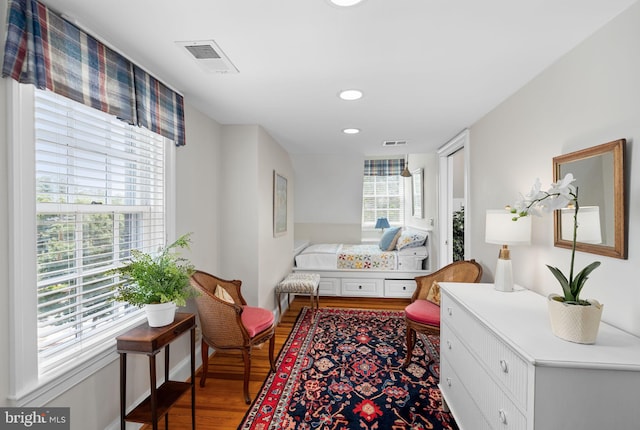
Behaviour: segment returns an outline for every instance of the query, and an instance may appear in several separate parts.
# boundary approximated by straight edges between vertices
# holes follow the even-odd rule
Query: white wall
[[[362,178],[365,158],[361,155],[311,155],[293,154],[291,157],[293,162],[296,186],[295,195],[295,239],[316,242],[334,242],[359,243],[361,238]]]
[[[471,210],[474,214],[471,229],[474,257],[482,262],[485,269],[485,280],[493,280],[498,247],[484,243],[484,214],[486,209],[500,208],[515,201],[519,192],[527,193],[537,176],[546,187],[552,180],[552,157],[621,138],[627,138],[627,185],[629,224],[628,261],[577,252],[575,266],[580,268],[597,259],[603,264],[592,273],[583,292],[583,298],[596,298],[605,304],[602,319],[640,336],[640,290],[636,281],[640,276],[640,244],[638,230],[640,219],[640,151],[633,150],[640,133],[640,51],[637,44],[640,39],[640,2],[636,4],[564,57],[471,127]],[[516,282],[544,294],[559,292],[559,286],[544,264],[558,265],[563,271],[569,267],[570,250],[553,247],[553,221],[551,216],[533,219],[533,242],[531,246],[513,248],[511,252]]]
[[[291,268],[293,260],[293,221],[295,212],[293,202],[288,200],[288,234],[273,238],[273,173],[274,169],[288,178],[290,200],[294,200],[294,175],[291,161],[285,150],[258,125],[228,125],[222,127],[222,166],[220,170],[222,187],[220,198],[223,203],[219,206],[220,218],[220,276],[227,279],[239,279],[243,282],[242,293],[248,304],[274,309],[273,288]]]
[[[259,260],[258,264],[259,280],[257,287],[259,291],[258,305],[268,309],[275,309],[276,303],[274,296],[275,286],[290,272],[293,265],[294,222],[295,192],[296,186],[292,164],[289,154],[263,129],[259,127],[258,132],[258,189],[259,199],[258,203],[259,219]],[[273,228],[273,180],[274,170],[279,174],[287,178],[287,230],[285,234],[274,237]]]

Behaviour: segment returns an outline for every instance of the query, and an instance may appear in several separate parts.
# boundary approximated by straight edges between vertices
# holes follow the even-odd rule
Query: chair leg
[[[251,363],[251,356],[250,349],[247,348],[242,351],[244,363],[244,376],[243,391],[245,399],[246,404],[251,404],[251,399],[248,392],[248,386],[250,377]]]
[[[275,372],[276,370],[274,362],[274,358],[275,340],[275,334],[270,338],[269,345],[269,354],[270,368],[272,372]]]
[[[209,347],[207,343],[203,340],[202,339],[201,345],[202,367],[202,373],[200,381],[200,386],[204,388],[208,370],[208,357],[209,359],[208,353]]]
[[[415,345],[416,335],[415,331],[411,328],[407,326],[406,333],[406,340],[407,352],[405,360],[402,367],[406,369],[411,361],[414,345]]]

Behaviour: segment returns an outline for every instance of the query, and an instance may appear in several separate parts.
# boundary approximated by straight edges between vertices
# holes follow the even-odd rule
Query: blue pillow
[[[396,245],[396,242],[401,232],[401,227],[391,227],[386,230],[383,234],[379,244],[380,249],[384,251],[390,251],[394,249]]]

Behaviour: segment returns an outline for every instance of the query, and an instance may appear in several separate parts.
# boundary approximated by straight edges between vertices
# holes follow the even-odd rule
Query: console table
[[[172,324],[162,327],[151,327],[146,323],[130,330],[116,338],[117,342],[117,350],[120,355],[120,392],[121,414],[121,429],[124,430],[126,421],[142,423],[151,423],[153,430],[158,430],[158,422],[164,415],[166,428],[168,429],[168,410],[184,393],[191,389],[192,430],[195,430],[195,315],[188,313],[177,313]],[[126,415],[126,369],[127,353],[144,354],[149,357],[150,387],[150,395]],[[169,381],[169,344],[189,330],[191,334],[190,344],[191,364],[191,378],[190,382]],[[157,388],[156,373],[156,355],[163,347],[165,351],[164,382],[161,386]]]
[[[559,339],[552,334],[547,309],[546,297],[521,288],[513,292],[498,292],[489,284],[441,283],[441,364],[440,386],[446,406],[450,409],[461,430],[545,430],[554,429],[573,430],[628,429],[637,428],[640,421],[640,338],[602,322],[595,345],[576,344]]]

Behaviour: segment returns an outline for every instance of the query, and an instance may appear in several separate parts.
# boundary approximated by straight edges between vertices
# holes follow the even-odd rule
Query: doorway
[[[439,217],[441,221],[439,226],[440,246],[439,254],[440,258],[439,268],[455,261],[464,260],[466,255],[470,255],[469,244],[469,214],[465,211],[468,207],[469,174],[469,131],[465,130],[441,147],[438,151],[440,168]]]

